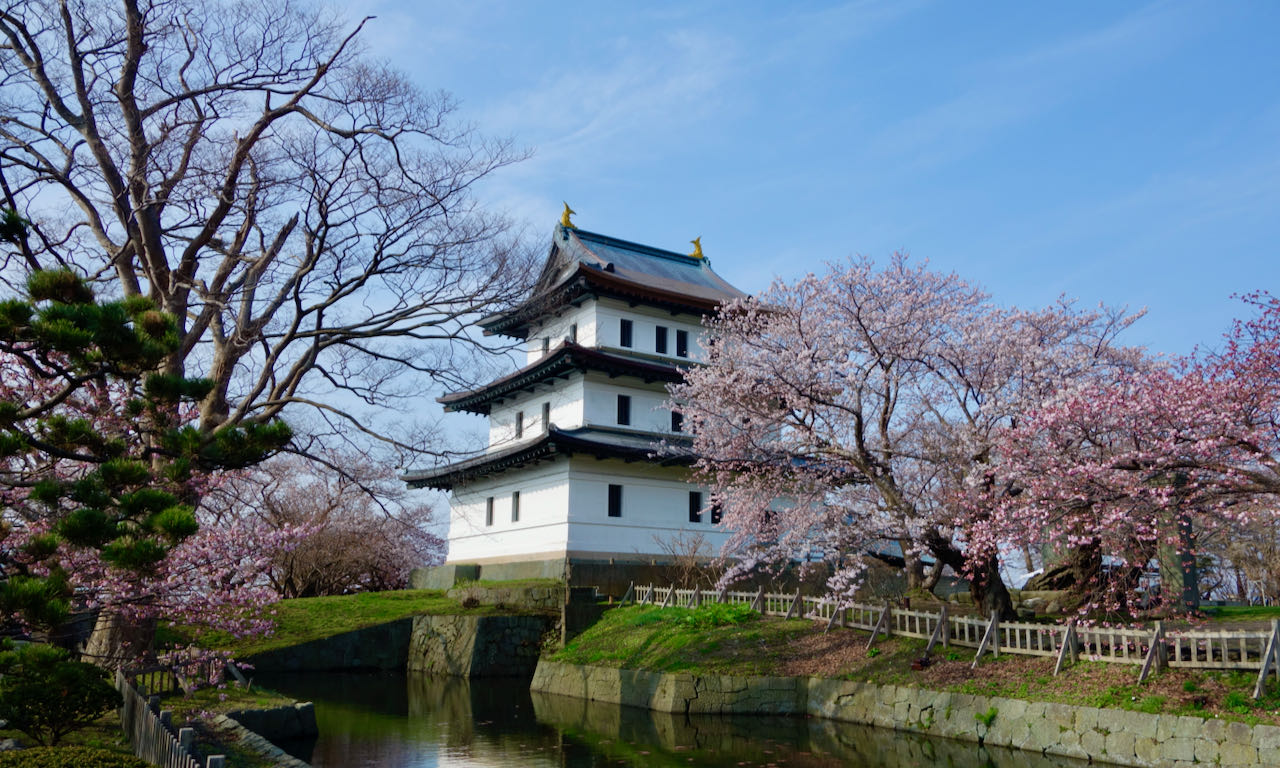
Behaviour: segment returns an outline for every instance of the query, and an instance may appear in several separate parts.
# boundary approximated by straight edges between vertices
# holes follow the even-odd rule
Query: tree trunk
[[[145,619],[141,621],[134,621],[108,610],[104,610],[98,614],[97,621],[82,654],[84,660],[109,669],[118,668],[129,662],[152,657],[155,634],[157,624],[155,619]]]
[[[989,616],[993,611],[998,612],[1001,619],[1013,620],[1017,618],[1011,595],[1003,581],[1000,571],[998,557],[991,556],[980,565],[971,576],[970,585],[970,593],[975,606],[981,609],[983,616]]]
[[[899,540],[898,543],[903,553],[907,592],[924,589],[925,575],[925,564],[919,555],[912,552],[912,543],[908,540]]]
[[[1013,619],[1017,617],[1012,602],[1012,597],[1003,582],[997,557],[991,556],[970,575],[970,593],[975,606],[983,610],[986,616],[993,610],[998,611],[1001,619]],[[965,554],[949,540],[935,530],[926,535],[925,545],[938,561],[938,571],[944,566],[949,566],[958,573],[967,573]]]

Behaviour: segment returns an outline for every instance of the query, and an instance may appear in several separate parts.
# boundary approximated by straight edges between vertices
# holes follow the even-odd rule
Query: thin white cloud
[[[930,167],[958,159],[989,143],[1004,129],[1054,109],[1123,70],[1141,66],[1172,51],[1185,32],[1189,15],[1181,8],[1160,3],[1142,8],[1111,24],[1028,51],[996,56],[973,67],[964,75],[972,84],[958,95],[897,122],[870,141],[867,155],[890,161],[899,169]]]

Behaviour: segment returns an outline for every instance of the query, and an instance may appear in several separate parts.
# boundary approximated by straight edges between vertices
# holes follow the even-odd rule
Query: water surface
[[[886,768],[937,766],[948,768],[1080,768],[1084,762],[998,748],[984,749],[974,744],[808,718],[733,716],[680,716],[529,692],[527,679],[469,680],[415,674],[261,674],[256,682],[300,699],[315,702],[320,737],[313,742],[280,745],[317,768],[450,768],[466,766],[489,768],[584,768],[632,766],[647,768],[835,768],[839,766]]]

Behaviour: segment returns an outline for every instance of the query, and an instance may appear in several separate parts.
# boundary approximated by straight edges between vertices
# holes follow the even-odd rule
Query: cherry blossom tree
[[[268,585],[282,598],[307,597],[406,588],[411,568],[442,563],[446,542],[431,532],[432,508],[410,493],[391,465],[362,454],[340,453],[327,456],[327,463],[343,465],[344,472],[335,472],[299,456],[281,455],[230,479],[206,495],[202,506],[224,524],[284,534],[297,529],[307,530],[305,538],[292,547],[273,547],[259,570]]]
[[[1280,302],[1265,293],[1245,297],[1257,315],[1233,325],[1219,350],[1204,350],[1164,367],[1138,370],[1109,382],[1083,382],[1029,411],[1026,418],[999,434],[998,445],[1006,492],[979,538],[988,549],[1003,541],[1046,543],[1066,553],[1086,608],[1129,613],[1141,574],[1162,549],[1177,551],[1189,562],[1195,553],[1193,532],[1221,537],[1257,526],[1274,526],[1277,496],[1280,492],[1280,441],[1277,431],[1280,397]],[[1103,571],[1103,556],[1113,558],[1116,565]],[[1178,603],[1165,582],[1165,601]]]
[[[970,574],[977,603],[1008,614],[1013,609],[993,551],[966,552],[974,521],[989,513],[970,502],[972,478],[993,461],[992,438],[1027,408],[1074,380],[1110,376],[1141,361],[1139,352],[1115,345],[1115,337],[1137,317],[1107,308],[1083,311],[1067,300],[1035,312],[997,307],[983,291],[952,274],[935,273],[899,254],[881,269],[865,258],[831,266],[825,275],[810,275],[794,283],[777,282],[760,296],[729,304],[707,325],[707,365],[693,368],[671,392],[693,434],[700,478],[711,485],[732,536],[724,553],[738,560],[737,572],[769,564],[826,560],[837,566],[829,587],[846,600],[858,586],[866,555],[896,542],[907,556],[910,586],[931,587],[946,566]],[[933,557],[935,566],[926,573],[922,556]]]

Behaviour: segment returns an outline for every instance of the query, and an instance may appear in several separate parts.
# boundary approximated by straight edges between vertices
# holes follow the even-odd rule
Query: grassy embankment
[[[198,639],[199,645],[212,649],[229,651],[236,657],[244,657],[264,651],[274,650],[418,615],[447,615],[458,614],[481,615],[511,612],[507,607],[482,604],[466,607],[461,600],[449,597],[444,591],[424,590],[403,590],[338,596],[283,600],[271,606],[266,612],[275,624],[275,631],[269,636],[243,639],[218,631],[204,633]],[[468,587],[513,589],[557,586],[562,583],[552,580],[526,580],[522,581],[487,582],[483,581],[460,584],[460,588]],[[190,633],[179,631],[180,639],[190,640]]]
[[[1137,684],[1138,666],[1084,661],[1071,665],[1058,677],[1051,675],[1055,659],[1004,654],[997,658],[986,656],[975,671],[970,668],[974,650],[966,648],[936,649],[931,666],[914,671],[911,664],[922,655],[926,641],[899,637],[879,641],[868,651],[866,631],[836,628],[824,635],[822,622],[763,618],[741,606],[706,606],[696,610],[639,606],[615,609],[551,658],[570,663],[659,671],[752,676],[816,676],[1048,702],[1280,724],[1280,692],[1274,682],[1259,703],[1250,698],[1257,673],[1172,669],[1157,673],[1142,685]]]

